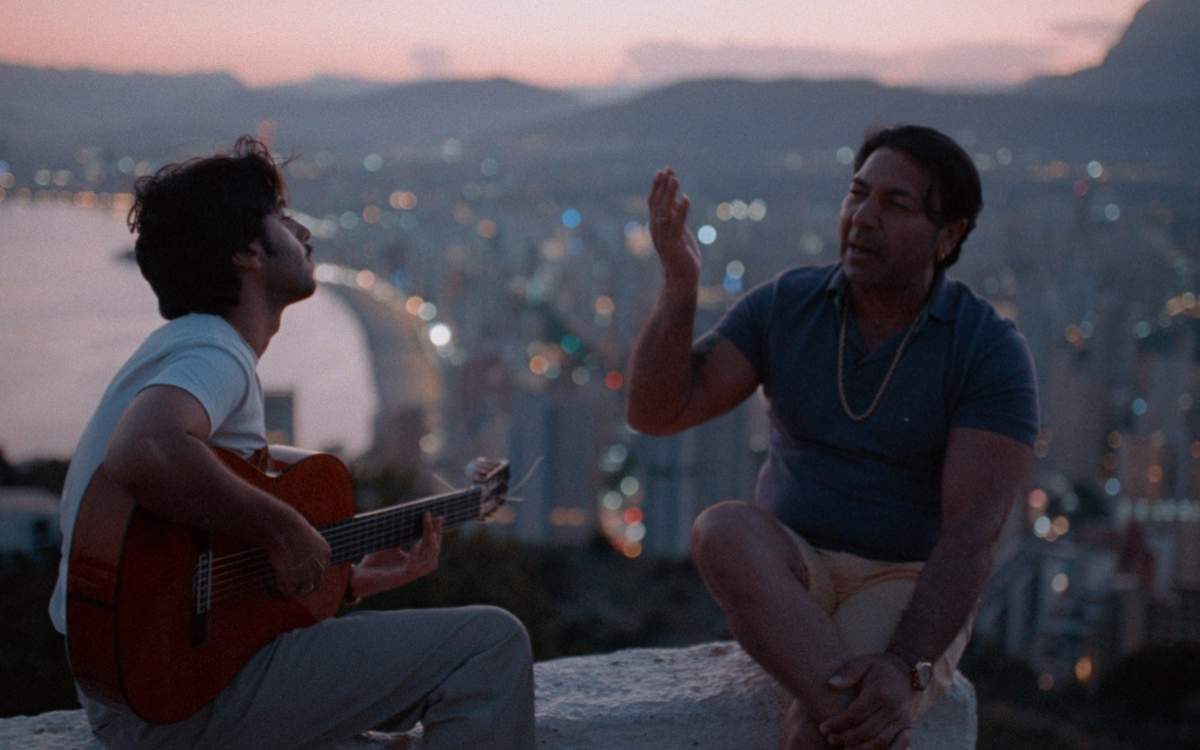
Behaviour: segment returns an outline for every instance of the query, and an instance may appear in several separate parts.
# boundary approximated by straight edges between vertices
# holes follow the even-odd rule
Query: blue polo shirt
[[[759,477],[755,499],[814,546],[879,560],[901,562],[927,560],[941,533],[941,478],[949,431],[956,426],[996,432],[1033,445],[1038,432],[1036,384],[1029,349],[1014,325],[962,283],[937,274],[927,308],[875,412],[863,422],[851,421],[840,404],[837,379],[837,353],[845,279],[840,266],[792,268],[747,293],[713,329],[736,345],[755,367],[766,397],[771,427],[768,457]],[[851,319],[847,332],[845,375],[846,396],[855,414],[862,414],[874,399],[906,331],[898,333],[868,353]]]

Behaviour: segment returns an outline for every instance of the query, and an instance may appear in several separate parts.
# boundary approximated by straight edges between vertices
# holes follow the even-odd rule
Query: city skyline
[[[394,4],[371,0],[286,2],[271,0],[248,6],[187,0],[173,3],[139,2],[116,13],[96,2],[13,0],[0,8],[0,62],[28,66],[174,74],[227,72],[253,87],[305,81],[315,77],[344,77],[392,83],[432,78],[507,77],[542,86],[569,87],[652,84],[710,75],[841,77],[869,77],[888,84],[962,88],[986,88],[1018,84],[1035,75],[1068,73],[1098,63],[1140,6],[1142,0],[1068,0],[1051,4],[1030,0],[928,0],[896,6],[877,0],[860,0],[852,4],[768,2],[731,4],[699,0],[649,6],[629,0],[560,4],[536,0],[499,4],[467,0]]]

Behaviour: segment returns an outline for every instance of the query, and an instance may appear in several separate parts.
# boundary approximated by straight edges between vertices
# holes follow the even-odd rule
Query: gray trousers
[[[359,612],[282,635],[258,652],[212,704],[190,718],[170,725],[154,725],[81,697],[94,732],[108,748],[254,748],[288,750],[319,747],[372,730],[404,732],[420,720],[424,726],[422,748],[496,748],[530,750],[534,747],[533,675],[529,639],[520,621],[500,608],[477,606],[466,608]]]

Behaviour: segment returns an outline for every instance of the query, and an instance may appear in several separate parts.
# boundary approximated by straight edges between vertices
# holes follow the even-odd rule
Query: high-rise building
[[[672,557],[687,556],[690,531],[693,521],[706,508],[725,500],[752,500],[758,472],[766,443],[764,405],[760,397],[756,395],[728,414],[677,435],[660,438],[639,435],[635,444],[640,480],[645,493],[642,508],[646,533],[642,545],[647,554]]]
[[[582,542],[595,532],[597,496],[603,488],[603,475],[599,465],[600,454],[612,439],[611,429],[614,402],[611,392],[597,389],[586,392],[518,389],[513,393],[508,454],[515,484],[532,469],[527,482],[514,493],[520,500],[512,505],[516,516],[509,528],[520,539],[532,542]]]

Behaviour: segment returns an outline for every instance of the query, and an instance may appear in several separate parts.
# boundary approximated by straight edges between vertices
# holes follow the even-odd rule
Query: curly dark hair
[[[238,304],[241,284],[231,262],[234,254],[262,235],[264,218],[286,204],[285,182],[266,145],[249,136],[241,137],[230,152],[164,166],[152,176],[140,177],[135,186],[135,200],[128,217],[129,228],[138,235],[134,248],[138,265],[158,298],[160,313],[168,320],[193,312],[221,315]]]
[[[967,229],[953,249],[938,266],[939,270],[946,269],[958,260],[963,243],[976,225],[976,219],[983,206],[981,183],[978,172],[971,158],[954,140],[942,133],[929,127],[901,124],[868,132],[854,159],[854,171],[858,171],[874,151],[883,148],[890,148],[906,154],[924,167],[930,177],[930,185],[924,201],[924,212],[939,228],[950,222],[967,219]]]

